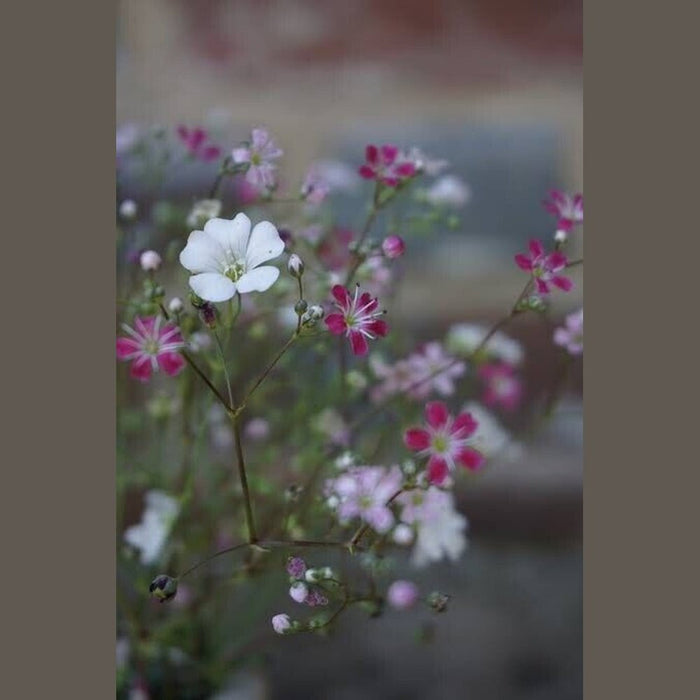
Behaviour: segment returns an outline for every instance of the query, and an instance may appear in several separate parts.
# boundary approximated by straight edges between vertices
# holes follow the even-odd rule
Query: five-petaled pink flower
[[[276,173],[277,165],[273,162],[282,156],[283,152],[276,144],[269,132],[262,128],[253,128],[250,143],[233,149],[232,154],[233,163],[250,165],[245,174],[246,181],[260,190],[268,190],[273,189],[276,183]]]
[[[122,323],[123,328],[128,335],[117,338],[116,349],[118,360],[132,361],[131,376],[143,382],[148,381],[152,373],[161,370],[171,377],[177,374],[184,368],[185,362],[179,351],[185,346],[182,336],[178,327],[171,323],[162,324],[164,319],[160,316],[147,317],[143,318],[137,316],[134,320],[134,328]]]
[[[201,128],[196,128],[190,129],[182,125],[177,128],[177,134],[183,144],[190,154],[192,156],[205,162],[215,160],[221,155],[221,149],[217,146],[208,142],[208,132]]]
[[[482,399],[484,404],[493,407],[499,405],[508,410],[514,410],[519,405],[522,395],[522,385],[512,366],[506,363],[499,362],[482,365],[478,371],[479,376],[485,383],[485,389]]]
[[[450,471],[454,471],[457,463],[470,470],[476,470],[482,465],[484,458],[481,452],[468,445],[478,426],[477,422],[469,412],[460,413],[455,419],[450,415],[447,406],[440,401],[426,403],[425,412],[427,423],[425,427],[408,429],[404,435],[404,441],[408,448],[418,453],[418,456],[428,456],[427,474],[430,482],[437,485],[442,484]]]
[[[374,179],[390,187],[396,187],[401,181],[416,175],[416,167],[414,163],[400,155],[398,147],[391,145],[384,145],[380,147],[369,144],[366,148],[366,163],[359,168],[358,172],[364,179]]]
[[[367,340],[375,340],[378,336],[385,337],[388,331],[388,327],[385,321],[380,318],[385,312],[378,310],[378,298],[372,298],[368,292],[360,293],[360,288],[358,284],[353,297],[343,285],[335,285],[332,289],[332,294],[336,301],[336,305],[341,313],[332,313],[326,317],[325,322],[330,332],[336,335],[346,334],[350,341],[354,355],[365,355],[368,351],[368,345]]]
[[[574,225],[583,223],[583,195],[579,193],[572,196],[564,192],[557,190],[550,190],[548,199],[543,201],[543,205],[547,212],[556,216],[558,220],[557,225],[558,229],[567,233],[572,229]]]
[[[551,284],[566,292],[572,289],[573,285],[570,279],[559,274],[557,274],[567,266],[567,256],[558,250],[546,254],[542,242],[534,239],[529,242],[529,249],[530,255],[520,254],[515,255],[515,262],[522,269],[528,271],[532,274],[538,293],[543,294],[548,294],[550,290],[549,285]]]

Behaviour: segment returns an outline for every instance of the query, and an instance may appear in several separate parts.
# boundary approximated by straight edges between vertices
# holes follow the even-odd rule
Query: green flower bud
[[[152,596],[156,598],[162,603],[173,599],[177,593],[178,583],[177,579],[166,575],[159,575],[150,583],[149,590]]]
[[[445,612],[447,608],[447,604],[449,600],[449,596],[438,591],[433,591],[428,596],[426,600],[427,604],[436,612],[440,613]]]

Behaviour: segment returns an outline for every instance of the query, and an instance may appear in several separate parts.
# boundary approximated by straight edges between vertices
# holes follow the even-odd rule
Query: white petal
[[[246,264],[248,271],[267,261],[277,257],[284,251],[284,243],[280,237],[278,232],[274,225],[266,221],[258,223],[253,229],[248,244],[246,259]]]
[[[211,219],[205,224],[204,231],[218,242],[225,251],[230,251],[237,260],[244,260],[246,256],[246,250],[250,233],[251,223],[249,218],[244,213],[239,213],[234,219],[230,220],[218,218]]]
[[[233,297],[236,291],[236,285],[227,277],[219,273],[215,273],[207,272],[190,277],[189,282],[190,286],[197,295],[206,301],[215,302],[225,301]]]
[[[271,266],[263,266],[249,271],[241,276],[236,285],[239,292],[244,293],[255,291],[263,292],[272,286],[279,276],[279,269]]]
[[[187,244],[180,254],[179,259],[181,264],[187,269],[194,273],[205,272],[213,272],[220,271],[223,263],[225,259],[223,250],[217,241],[204,232],[200,231],[193,231],[188,238]]]

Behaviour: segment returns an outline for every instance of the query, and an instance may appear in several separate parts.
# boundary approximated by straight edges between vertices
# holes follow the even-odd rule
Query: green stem
[[[234,409],[232,407],[216,388],[209,379],[195,363],[187,352],[181,350],[181,353],[185,360],[196,373],[205,383],[222,405],[226,409],[227,413],[231,413]]]
[[[239,475],[244,499],[245,513],[249,544],[254,544],[257,540],[257,535],[253,516],[251,499],[245,466],[240,428],[238,417],[233,417],[234,436]]]

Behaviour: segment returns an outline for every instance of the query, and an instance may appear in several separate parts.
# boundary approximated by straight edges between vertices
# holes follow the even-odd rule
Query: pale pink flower
[[[346,524],[355,518],[361,519],[380,534],[388,532],[394,524],[394,516],[387,503],[400,490],[403,480],[401,470],[396,466],[389,469],[377,466],[363,466],[350,469],[338,477],[327,481],[325,491],[327,497],[335,496],[335,508],[340,524]]]
[[[368,351],[368,345],[367,341],[386,336],[388,329],[387,323],[380,318],[384,312],[378,310],[378,300],[371,297],[368,292],[360,293],[360,288],[358,284],[353,297],[346,288],[340,285],[335,285],[331,290],[340,313],[332,313],[325,318],[325,322],[330,332],[336,335],[345,334],[350,341],[354,355],[365,355]]]
[[[422,457],[428,457],[427,472],[428,480],[434,484],[442,484],[450,471],[454,471],[458,463],[466,469],[475,470],[481,466],[484,460],[483,455],[471,445],[473,436],[478,425],[470,413],[461,413],[455,419],[451,416],[446,405],[442,402],[428,402],[425,408],[427,426],[418,428],[412,428],[405,431],[404,441],[408,448],[416,452]]]
[[[559,274],[559,272],[565,269],[567,264],[567,256],[558,250],[550,253],[546,253],[540,241],[532,239],[529,244],[530,255],[520,254],[515,255],[515,262],[520,268],[531,273],[539,294],[548,294],[550,290],[549,285],[553,285],[564,291],[571,291],[573,284],[570,279]]]
[[[571,355],[579,355],[583,353],[583,309],[582,309],[567,316],[565,322],[565,326],[556,328],[554,334],[554,342],[558,345],[566,348]]]
[[[177,375],[185,366],[185,361],[179,352],[185,344],[178,327],[171,323],[164,322],[163,318],[159,316],[141,318],[137,316],[134,320],[134,328],[122,323],[122,327],[129,337],[118,337],[116,344],[117,356],[119,360],[132,362],[131,371],[131,376],[143,382],[148,381],[152,373],[160,370],[171,376]]]
[[[399,152],[399,148],[393,145],[384,145],[380,147],[373,145],[368,145],[365,152],[366,163],[359,168],[358,172],[363,178],[376,180],[389,187],[395,187],[416,174],[416,165]]]
[[[410,561],[417,567],[424,566],[432,562],[436,562],[446,557],[453,561],[457,560],[467,546],[466,533],[468,525],[467,519],[456,510],[453,493],[431,485],[427,490],[415,490],[403,493],[396,500],[402,507],[400,519],[416,528],[416,540]]]
[[[390,585],[387,591],[387,601],[392,607],[398,610],[406,610],[412,608],[418,599],[419,593],[418,588],[413,582],[402,580],[397,580]]]
[[[479,367],[478,374],[485,384],[485,389],[482,399],[485,405],[493,407],[498,405],[507,410],[513,410],[517,408],[521,401],[523,390],[522,385],[515,372],[513,367],[506,363],[489,363]]]
[[[306,599],[309,594],[309,590],[305,583],[299,581],[295,581],[291,586],[289,590],[290,597],[297,603],[303,603]]]
[[[579,193],[572,196],[560,190],[553,189],[549,192],[548,199],[543,201],[544,208],[551,214],[557,217],[557,228],[567,234],[575,225],[583,223],[583,195]]]
[[[221,153],[221,149],[217,146],[208,142],[209,138],[207,131],[201,128],[190,128],[180,125],[177,129],[177,134],[180,140],[190,155],[195,158],[202,161],[207,162],[217,159]]]
[[[157,271],[161,265],[162,261],[161,257],[155,250],[146,250],[140,254],[140,266],[145,271]]]
[[[288,614],[279,614],[272,617],[272,625],[275,632],[279,634],[284,634],[290,629],[292,625]]]
[[[262,418],[252,418],[246,425],[244,430],[246,437],[257,442],[265,439],[269,436],[270,430],[269,422]]]
[[[233,161],[238,164],[248,164],[249,166],[244,178],[257,188],[265,190],[273,189],[275,185],[275,175],[277,166],[274,162],[283,155],[283,151],[278,147],[267,130],[262,128],[254,128],[252,131],[250,144],[233,149],[232,154]]]
[[[411,373],[411,387],[407,393],[414,399],[426,398],[433,391],[442,396],[450,396],[455,392],[454,379],[461,377],[466,371],[465,362],[454,363],[454,358],[446,354],[441,343],[433,341],[424,345],[418,352],[411,355],[407,360]]]
[[[394,234],[385,238],[382,244],[382,250],[385,256],[390,259],[394,259],[400,257],[405,251],[405,241],[399,236]]]
[[[316,205],[320,205],[329,193],[331,189],[330,185],[323,177],[316,167],[312,165],[306,176],[300,192],[302,198],[311,204]]]

